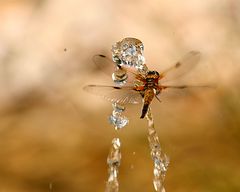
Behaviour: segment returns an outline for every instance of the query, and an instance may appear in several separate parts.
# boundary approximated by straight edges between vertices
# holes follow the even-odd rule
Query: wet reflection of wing
[[[111,102],[115,102],[123,104],[131,103],[132,104],[137,104],[141,102],[142,102],[142,98],[139,92],[134,90],[133,88],[135,87],[131,86],[121,86],[123,87],[115,86],[96,85],[88,85],[83,88],[84,90],[94,94],[97,95],[101,96],[107,100]]]
[[[192,51],[187,54],[179,61],[172,66],[161,73],[160,74],[160,75],[162,79],[159,81],[164,82],[165,82],[178,78],[182,76],[188,72],[195,67],[198,63],[200,59],[200,52],[194,51]]]

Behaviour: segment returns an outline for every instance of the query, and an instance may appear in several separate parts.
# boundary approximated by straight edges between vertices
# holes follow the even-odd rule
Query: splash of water
[[[105,192],[118,192],[119,190],[118,174],[118,170],[120,165],[121,159],[121,155],[120,148],[121,144],[119,138],[114,138],[112,141],[112,145],[107,159],[108,169],[109,176],[108,179],[106,186]]]
[[[113,60],[116,64],[116,68],[112,76],[113,82],[120,86],[124,85],[127,81],[127,72],[122,69],[121,66],[132,67],[136,68],[139,73],[146,74],[148,71],[143,54],[143,44],[140,40],[133,38],[126,38],[114,44],[112,48],[112,54]],[[146,118],[148,122],[148,139],[150,148],[150,152],[154,167],[153,170],[153,184],[155,191],[160,192],[166,192],[163,183],[165,178],[169,163],[169,158],[162,151],[158,136],[156,130],[154,126],[154,121],[151,112],[150,107],[146,115]],[[109,167],[108,171],[109,175],[105,192],[119,192],[118,171],[120,164],[121,157],[120,148],[120,142],[119,138],[114,138],[112,141],[112,147],[111,147],[107,161]],[[115,128],[117,130],[121,129],[126,126],[129,122],[128,118],[122,115],[125,109],[125,107],[117,103],[113,103],[113,111],[110,117],[109,116],[109,121]]]

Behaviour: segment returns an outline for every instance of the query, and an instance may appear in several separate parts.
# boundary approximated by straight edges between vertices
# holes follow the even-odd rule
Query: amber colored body
[[[147,77],[144,77],[140,75],[135,78],[142,82],[143,85],[135,87],[135,90],[140,92],[143,98],[143,102],[142,113],[140,118],[144,118],[148,110],[150,104],[155,96],[159,94],[162,88],[158,84],[160,77],[159,73],[156,71],[149,71],[146,76]]]

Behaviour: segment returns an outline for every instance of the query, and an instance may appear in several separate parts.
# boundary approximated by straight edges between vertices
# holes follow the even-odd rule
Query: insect
[[[161,101],[160,98],[161,94],[167,89],[182,89],[198,87],[210,87],[206,85],[201,86],[185,85],[166,85],[165,82],[183,76],[193,68],[194,68],[200,59],[200,52],[195,51],[191,51],[184,56],[181,60],[177,62],[173,65],[165,70],[161,72],[154,71],[150,70],[144,74],[136,72],[133,72],[126,68],[122,66],[118,69],[120,78],[127,74],[133,76],[131,80],[126,85],[120,86],[98,85],[88,85],[84,87],[84,90],[99,95],[112,102],[123,104],[132,103],[132,104],[143,103],[141,114],[140,118],[144,118],[153,99],[155,98],[159,101]],[[94,55],[94,61],[100,68],[104,68],[104,65],[114,65],[110,59],[103,55]]]

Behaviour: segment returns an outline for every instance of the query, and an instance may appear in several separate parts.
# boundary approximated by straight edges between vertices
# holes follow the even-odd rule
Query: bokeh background
[[[154,191],[152,183],[152,163],[147,138],[147,121],[139,119],[141,106],[128,106],[125,114],[130,118],[130,125],[116,132],[107,120],[112,110],[110,103],[83,91],[82,86],[89,84],[111,84],[111,79],[99,71],[92,61],[92,55],[99,53],[110,55],[111,44],[126,37],[134,37],[142,40],[145,46],[145,56],[149,67],[160,71],[174,63],[190,50],[199,50],[202,54],[202,58],[197,68],[186,77],[176,82],[208,83],[217,85],[215,89],[178,93],[162,99],[162,103],[154,102],[152,107],[156,126],[164,152],[170,156],[170,165],[165,182],[166,191],[183,192],[189,191],[200,192],[240,192],[240,95],[240,63],[240,2],[236,0],[181,1],[175,0],[166,1],[154,0],[116,0],[92,0],[86,1],[80,0],[1,0],[0,5],[0,192],[53,191],[64,192],[71,191],[88,192],[104,191],[108,175],[106,161],[112,138],[119,137],[122,143],[122,159],[119,176],[120,191]]]

